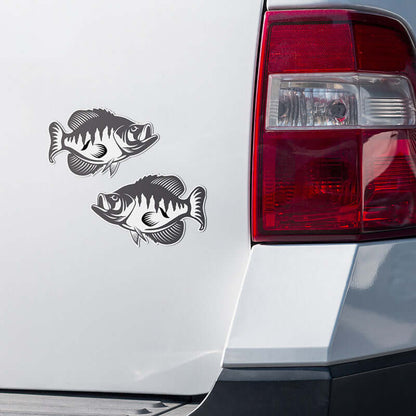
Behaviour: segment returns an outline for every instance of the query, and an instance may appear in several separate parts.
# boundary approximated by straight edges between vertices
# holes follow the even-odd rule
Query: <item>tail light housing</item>
[[[252,240],[259,242],[365,241],[416,235],[416,121],[415,92],[416,80],[414,47],[411,37],[403,24],[388,16],[345,10],[267,11],[264,22],[256,96],[252,173]]]

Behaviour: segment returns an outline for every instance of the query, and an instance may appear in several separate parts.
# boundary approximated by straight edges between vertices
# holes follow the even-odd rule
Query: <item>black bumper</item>
[[[253,416],[357,416],[399,416],[416,415],[416,351],[324,367],[266,368],[234,368],[224,369],[210,394],[192,416],[214,416],[218,415]]]

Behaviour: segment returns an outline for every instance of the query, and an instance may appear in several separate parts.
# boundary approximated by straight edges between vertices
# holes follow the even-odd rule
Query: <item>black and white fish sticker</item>
[[[94,174],[100,171],[105,172],[109,170],[111,177],[115,174],[121,162],[131,157],[142,153],[158,141],[159,135],[153,133],[153,127],[150,123],[138,124],[126,118],[118,116],[107,110],[99,109],[91,110],[78,110],[71,115],[67,125],[73,130],[67,133],[58,122],[50,123],[49,130],[51,142],[49,152],[49,159],[51,163],[55,163],[55,156],[62,151],[68,151],[68,165],[71,171],[77,175],[86,176]]]
[[[180,241],[183,237],[185,230],[184,219],[191,218],[199,222],[199,231],[204,231],[206,227],[206,216],[205,211],[206,189],[200,186],[196,187],[186,199],[180,197],[185,193],[185,186],[181,179],[175,176],[159,176],[153,175],[141,178],[137,182],[123,187],[112,193],[98,195],[97,203],[92,206],[93,211],[108,222],[119,226],[129,231],[135,243],[139,245],[141,240],[148,242],[149,239],[158,244],[171,245]]]

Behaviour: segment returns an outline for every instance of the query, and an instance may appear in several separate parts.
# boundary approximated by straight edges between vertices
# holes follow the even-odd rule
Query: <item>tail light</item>
[[[267,12],[265,17],[257,89],[253,154],[252,201],[252,237],[254,242],[356,241],[412,236],[416,235],[416,121],[415,92],[416,80],[414,46],[406,29],[400,22],[387,16],[344,10],[300,10]]]

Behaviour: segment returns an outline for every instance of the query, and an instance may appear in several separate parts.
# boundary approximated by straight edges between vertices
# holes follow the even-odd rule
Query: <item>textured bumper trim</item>
[[[192,416],[206,416],[229,415],[250,416],[254,415],[270,416],[274,415],[291,416],[299,415],[318,416],[389,416],[396,414],[403,416],[414,415],[416,411],[416,396],[414,392],[416,376],[416,350],[387,356],[324,367],[256,368],[224,369],[210,394]]]

